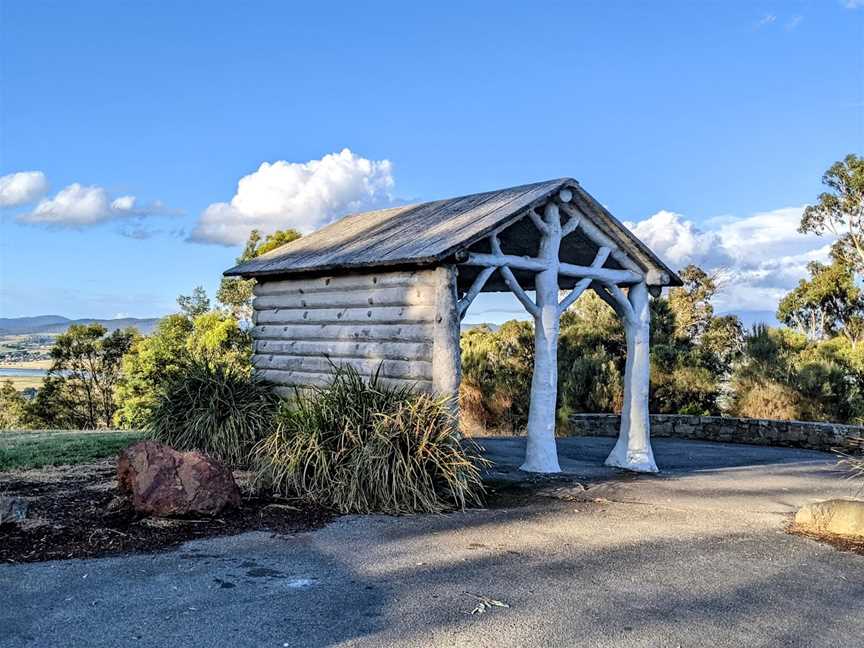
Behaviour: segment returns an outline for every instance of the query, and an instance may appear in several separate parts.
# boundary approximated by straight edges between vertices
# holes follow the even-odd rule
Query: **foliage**
[[[26,425],[27,414],[26,401],[21,393],[17,391],[10,380],[5,380],[0,387],[0,430],[20,429]]]
[[[709,275],[702,269],[694,265],[687,265],[679,274],[684,286],[669,289],[668,305],[675,316],[675,336],[682,339],[698,342],[706,331],[713,317],[713,308],[711,300],[717,291],[717,283],[716,276]]]
[[[23,470],[47,466],[84,464],[115,456],[124,448],[140,439],[140,432],[124,431],[27,431],[25,432],[3,432],[0,436],[0,471],[13,470]]]
[[[137,339],[123,360],[123,377],[117,391],[118,408],[115,421],[118,426],[136,429],[140,429],[147,423],[161,387],[180,373],[188,360],[204,360],[233,366],[245,373],[252,371],[249,362],[251,350],[251,342],[248,331],[241,330],[238,321],[229,314],[218,311],[209,311],[192,318],[179,314],[170,315],[160,320],[154,333],[147,337]]]
[[[558,416],[560,424],[565,425],[571,414],[588,411],[595,412],[620,411],[623,401],[623,365],[626,347],[623,326],[610,307],[592,292],[585,294],[562,317],[558,356],[559,389],[558,400]]]
[[[733,367],[743,348],[743,327],[736,316],[715,316],[711,302],[718,289],[717,278],[690,264],[679,272],[684,285],[670,290],[668,299],[660,298],[652,300],[652,332],[650,409],[658,413],[717,415],[722,412],[724,391],[730,378]]]
[[[101,324],[71,325],[66,332],[58,336],[50,352],[52,363],[47,375],[30,408],[30,414],[38,426],[57,429],[92,429],[111,426],[116,408],[114,394],[117,384],[120,379],[122,358],[132,345],[137,335],[134,329],[119,330],[109,333]]]
[[[802,279],[796,287],[779,302],[777,317],[783,323],[803,333],[811,340],[821,340],[843,333],[855,345],[864,333],[864,295],[856,283],[853,268],[841,257],[835,255],[830,266],[815,262],[808,263],[809,279]]]
[[[721,414],[733,367],[743,351],[743,327],[735,316],[714,316],[710,301],[717,289],[717,281],[694,265],[681,271],[686,285],[670,292],[669,298],[652,299],[651,379],[650,406],[655,413]],[[533,361],[533,328],[531,322],[507,322],[496,333],[487,327],[475,327],[462,335],[463,384],[460,395],[463,427],[472,434],[485,433],[520,432],[527,422]],[[566,428],[568,419],[576,412],[620,412],[623,402],[623,376],[626,358],[626,345],[623,327],[614,311],[593,292],[587,292],[562,316],[558,355],[558,424]]]
[[[534,356],[533,337],[533,325],[528,322],[509,321],[494,332],[486,326],[476,327],[465,332],[462,337],[462,381],[460,393],[460,403],[464,425],[481,430],[492,428],[498,433],[515,433],[527,424]]]
[[[461,443],[454,419],[445,401],[414,393],[409,388],[387,386],[375,375],[367,382],[351,367],[335,368],[332,384],[299,392],[281,407],[276,430],[258,446],[255,453],[262,480],[282,494],[295,494],[344,513],[381,512],[395,514],[418,512],[438,512],[480,503],[483,490],[480,474],[481,461],[474,445]]]
[[[733,315],[713,316],[701,338],[698,350],[701,356],[700,364],[715,373],[722,380],[726,380],[731,372],[735,362],[740,358],[744,350],[744,343],[745,335],[743,326],[739,318]]]
[[[732,412],[737,415],[758,418],[770,418],[859,422],[864,416],[864,375],[850,360],[851,354],[846,342],[839,339],[823,342],[809,340],[802,334],[786,329],[774,329],[764,326],[758,326],[747,336],[744,357],[734,373],[733,385],[735,394]]]
[[[142,429],[156,400],[159,386],[180,372],[183,359],[187,354],[186,343],[193,330],[193,322],[182,314],[168,315],[159,321],[155,330],[150,336],[137,339],[122,361],[122,380],[118,386],[116,399],[118,407],[115,417],[115,423],[122,428]]]
[[[785,384],[769,380],[762,381],[739,382],[735,404],[735,414],[742,417],[782,420],[800,420],[802,416],[801,411],[800,394],[794,389]]]
[[[190,295],[182,295],[178,296],[177,301],[181,314],[189,319],[192,319],[209,311],[210,309],[210,300],[202,286],[195,287]]]
[[[564,423],[572,413],[591,411],[620,411],[623,401],[623,381],[617,360],[602,346],[579,353],[577,345],[571,345],[566,348],[569,358],[559,359],[559,419]]]
[[[844,159],[833,164],[823,176],[822,182],[829,190],[819,195],[817,204],[806,207],[798,230],[803,233],[815,233],[820,235],[827,232],[839,237],[839,244],[834,250],[848,263],[859,271],[864,270],[864,159],[853,154],[849,154]]]
[[[251,319],[252,313],[251,304],[255,282],[253,279],[246,280],[239,277],[223,277],[216,295],[218,301],[226,307],[236,319],[243,321]],[[237,264],[249,261],[301,237],[300,233],[294,229],[278,230],[262,239],[259,231],[254,229],[250,233],[242,254],[237,259]]]
[[[153,438],[178,450],[200,450],[233,466],[246,466],[252,448],[271,428],[273,417],[278,399],[268,385],[234,365],[203,359],[189,358],[181,367],[181,371],[169,377],[161,389],[147,418],[145,429]]]

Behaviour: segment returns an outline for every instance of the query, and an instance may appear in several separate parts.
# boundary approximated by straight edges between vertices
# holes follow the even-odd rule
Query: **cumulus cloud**
[[[45,174],[40,171],[26,171],[9,174],[0,177],[0,207],[12,207],[29,203],[43,196],[48,191],[48,183]]]
[[[675,270],[692,263],[710,271],[722,271],[723,289],[716,298],[715,305],[720,311],[773,310],[781,298],[807,274],[806,266],[811,261],[828,261],[831,239],[801,234],[797,231],[804,207],[788,207],[743,217],[721,217],[708,220],[700,227],[684,216],[673,212],[661,211],[641,221],[626,225]]]
[[[647,219],[636,223],[626,223],[633,233],[655,251],[673,267],[682,267],[692,263],[697,265],[713,267],[727,264],[730,260],[717,233],[698,229],[694,223],[685,219],[683,215],[665,210],[661,210]]]
[[[349,212],[372,208],[392,202],[391,191],[394,185],[391,163],[387,160],[374,161],[359,156],[346,148],[340,152],[324,155],[321,159],[298,163],[281,160],[271,163],[265,162],[254,172],[240,179],[232,201],[211,204],[203,212],[190,237],[191,241],[229,245],[242,244],[253,228],[269,233],[277,229],[294,228],[307,233]]]
[[[41,224],[62,227],[80,228],[119,218],[145,216],[164,212],[163,204],[156,202],[148,206],[138,207],[136,197],[129,195],[120,196],[113,199],[105,188],[97,186],[85,186],[78,183],[74,183],[61,190],[52,198],[43,198],[30,213],[19,214],[16,218],[19,222]]]

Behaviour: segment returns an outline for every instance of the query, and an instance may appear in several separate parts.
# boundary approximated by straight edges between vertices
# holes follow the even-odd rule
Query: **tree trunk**
[[[542,236],[538,257],[549,261],[549,267],[535,275],[536,300],[539,311],[535,317],[535,354],[527,435],[526,459],[520,469],[528,472],[549,473],[560,473],[555,435],[557,387],[557,351],[559,334],[558,287],[558,259],[561,236],[560,216],[556,205],[550,204],[545,208],[544,221],[548,229]]]
[[[650,441],[649,393],[650,375],[650,311],[647,287],[644,282],[632,286],[629,291],[628,299],[633,309],[633,317],[624,319],[627,353],[624,378],[624,398],[619,436],[615,446],[606,461],[606,465],[623,468],[639,472],[658,472]]]

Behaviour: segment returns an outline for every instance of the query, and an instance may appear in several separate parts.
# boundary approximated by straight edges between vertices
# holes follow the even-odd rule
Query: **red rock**
[[[190,514],[194,513],[211,515],[240,504],[240,491],[229,469],[199,452],[179,452],[154,441],[145,441],[134,444],[122,451],[118,459],[118,485],[121,492],[131,494],[133,506],[138,511],[161,517]]]

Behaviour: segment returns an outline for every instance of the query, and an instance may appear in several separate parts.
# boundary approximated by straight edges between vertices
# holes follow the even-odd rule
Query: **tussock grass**
[[[840,458],[837,463],[847,469],[851,478],[859,481],[861,485],[861,489],[864,490],[864,437],[858,437],[848,440],[851,447],[850,452],[838,452]]]
[[[266,383],[249,374],[243,369],[221,363],[192,359],[176,376],[168,381],[161,391],[145,428],[148,436],[177,450],[199,450],[234,467],[248,466],[251,449],[272,429],[278,398]]]
[[[457,424],[445,401],[412,392],[410,388],[386,385],[377,374],[367,381],[352,368],[336,367],[330,386],[297,391],[294,399],[285,402],[278,413],[276,430],[257,446],[255,453],[260,479],[281,494],[300,496],[343,513],[388,513],[441,512],[481,503],[484,490],[479,471],[486,461],[479,456],[479,447],[471,441],[460,441]]]

